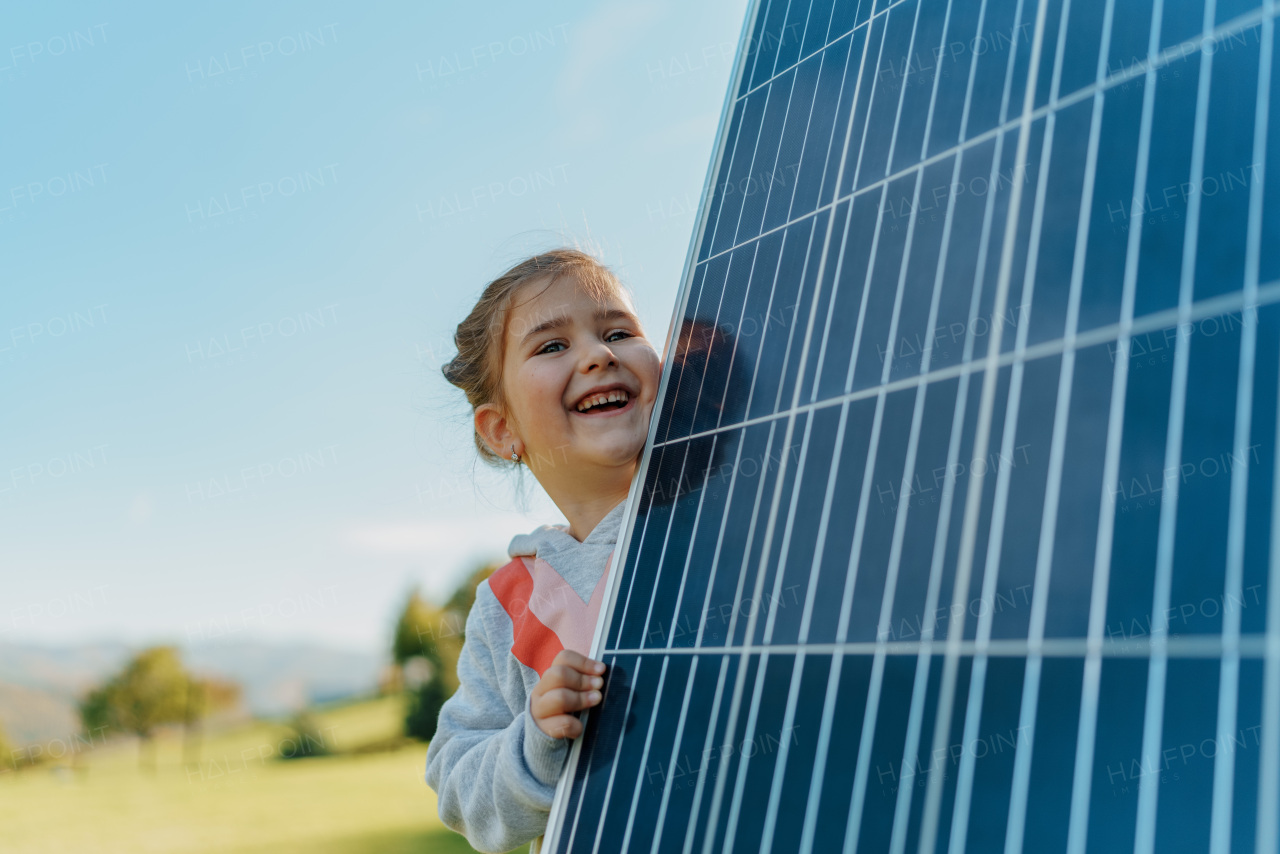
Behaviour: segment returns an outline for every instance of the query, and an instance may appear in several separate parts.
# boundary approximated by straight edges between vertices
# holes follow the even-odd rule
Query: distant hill
[[[384,659],[368,652],[329,648],[315,644],[237,641],[224,643],[204,643],[182,649],[184,662],[194,671],[215,674],[238,682],[244,689],[245,703],[251,713],[262,716],[282,715],[305,705],[374,691]],[[12,741],[19,745],[69,737],[78,725],[75,701],[86,691],[119,669],[137,648],[116,641],[55,647],[0,642],[0,722]]]

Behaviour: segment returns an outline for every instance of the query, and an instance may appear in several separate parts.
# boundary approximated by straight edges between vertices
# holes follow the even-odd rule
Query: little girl
[[[600,701],[605,665],[587,656],[606,586],[606,572],[617,538],[626,498],[644,446],[661,373],[660,357],[644,334],[629,294],[611,272],[587,253],[562,248],[527,258],[490,283],[454,336],[459,355],[441,369],[448,381],[464,390],[474,413],[474,441],[482,459],[493,464],[526,465],[570,523],[544,526],[513,538],[507,551],[512,560],[479,585],[465,628],[465,638],[458,665],[460,688],[443,706],[427,752],[426,781],[438,794],[440,818],[482,852],[504,852],[534,839],[537,853],[570,743],[584,728],[576,713]]]

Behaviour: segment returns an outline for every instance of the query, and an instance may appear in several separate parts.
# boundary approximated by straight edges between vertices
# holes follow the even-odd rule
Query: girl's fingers
[[[555,738],[575,738],[582,733],[583,724],[575,717],[571,715],[557,715],[549,718],[545,718],[537,722],[540,728],[545,732]]]
[[[603,684],[602,676],[590,675],[575,669],[565,664],[551,666],[544,673],[535,690],[540,688],[544,691],[562,687],[584,691],[601,688]]]
[[[558,738],[575,738],[582,732],[582,724],[574,712],[594,706],[600,702],[602,695],[604,665],[570,649],[564,649],[556,655],[551,666],[545,671],[531,693],[531,712],[537,725],[545,732]]]
[[[590,675],[567,665],[551,665],[538,682],[547,682],[546,688],[570,688],[582,691],[587,691],[604,685],[604,677]]]
[[[587,657],[574,650],[566,648],[557,653],[552,662],[553,666],[563,664],[588,675],[603,675],[605,667],[604,663]]]
[[[572,712],[591,707],[600,701],[600,692],[596,691],[580,692],[562,688],[558,688],[547,691],[531,703],[535,717],[544,718],[565,712]]]

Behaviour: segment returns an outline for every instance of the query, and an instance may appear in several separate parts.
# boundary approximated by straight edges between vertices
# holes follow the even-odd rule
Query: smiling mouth
[[[635,396],[628,396],[627,401],[612,401],[591,407],[585,410],[573,410],[574,414],[585,417],[604,417],[617,414],[634,408],[636,401]]]

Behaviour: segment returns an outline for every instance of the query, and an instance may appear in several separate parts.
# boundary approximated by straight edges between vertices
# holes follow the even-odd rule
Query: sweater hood
[[[568,533],[568,525],[542,525],[528,533],[514,535],[508,547],[508,553],[511,558],[525,557],[544,560],[554,568],[557,573],[569,583],[584,602],[590,598],[596,584],[605,570],[618,539],[626,505],[624,499],[605,515],[581,543]]]

